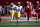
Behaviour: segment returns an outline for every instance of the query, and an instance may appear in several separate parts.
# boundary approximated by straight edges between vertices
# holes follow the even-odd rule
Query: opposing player
[[[28,21],[29,24],[29,16],[32,17],[32,13],[33,5],[32,6],[31,1],[26,7],[26,9],[25,9],[27,13]]]
[[[27,18],[27,14],[26,9],[28,8],[26,8],[29,3],[29,2],[28,0],[24,6],[25,8],[25,21]]]
[[[32,18],[32,10],[34,10],[33,4],[30,2],[30,4],[28,5],[30,8],[30,18]]]
[[[37,1],[37,2],[36,6],[37,4],[36,8],[36,20],[39,20],[38,19],[38,14],[39,8],[38,10],[39,1]],[[36,22],[37,22],[38,21],[36,21]]]
[[[14,17],[15,12],[15,8],[16,4],[15,6],[12,2],[9,6],[9,8],[11,19],[11,24],[12,22],[12,21]]]
[[[17,25],[19,23],[19,19],[21,14],[20,12],[22,9],[21,3],[19,2],[18,1],[16,8],[15,17],[17,21]]]
[[[39,9],[38,14],[38,20],[40,23],[40,3],[38,6],[38,11]]]

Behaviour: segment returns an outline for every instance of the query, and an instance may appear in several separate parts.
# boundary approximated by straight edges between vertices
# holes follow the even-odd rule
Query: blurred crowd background
[[[8,10],[10,8],[8,8],[11,2],[14,2],[12,3],[17,4],[17,2],[21,2],[22,6],[23,6],[27,3],[25,2],[28,1],[32,2],[33,6],[34,4],[34,10],[37,4],[35,3],[38,1],[40,2],[40,0],[16,0],[17,1],[13,0],[0,0],[0,8],[1,16],[10,16],[10,14]],[[24,16],[26,14],[24,13],[23,12],[21,16]],[[24,11],[25,13],[25,8],[23,7]]]

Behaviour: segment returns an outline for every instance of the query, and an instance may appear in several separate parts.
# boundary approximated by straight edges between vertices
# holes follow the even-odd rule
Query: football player
[[[39,12],[38,10],[38,20],[40,23],[40,4],[39,2],[38,8]]]
[[[21,14],[20,12],[22,9],[21,3],[19,2],[18,1],[16,8],[15,17],[17,21],[17,25],[19,23],[19,19]]]
[[[12,22],[12,21],[14,17],[15,12],[15,8],[16,4],[15,6],[12,2],[9,6],[9,8],[11,19],[11,24]]]
[[[30,4],[28,5],[30,8],[30,19],[32,16],[32,10],[34,10],[33,4],[30,2]]]
[[[36,6],[37,4],[36,8],[36,20],[39,20],[38,19],[38,14],[39,8],[38,10],[39,1],[37,1],[37,2]],[[38,21],[36,21],[36,22],[37,22]]]
[[[28,8],[26,8],[29,3],[29,2],[28,0],[24,6],[25,8],[25,21],[27,18],[27,14],[26,9]]]

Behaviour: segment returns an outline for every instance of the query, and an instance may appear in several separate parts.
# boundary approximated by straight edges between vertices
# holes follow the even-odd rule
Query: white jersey
[[[0,11],[2,11],[2,6],[0,6]]]
[[[16,12],[14,13],[20,13],[20,12],[22,8],[22,6],[18,7],[17,5],[16,8]]]
[[[14,8],[17,6],[15,5],[14,4],[12,8],[10,4],[9,6],[10,8],[10,12],[14,11]]]

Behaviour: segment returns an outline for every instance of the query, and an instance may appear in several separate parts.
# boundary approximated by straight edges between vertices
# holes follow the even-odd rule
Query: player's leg
[[[17,21],[17,25],[19,23],[20,13],[16,14],[18,15]]]
[[[13,19],[14,21],[15,12],[14,10],[13,13]]]
[[[14,19],[14,14],[13,16],[13,21]]]
[[[27,13],[27,17],[28,21],[27,21],[29,24],[29,18],[30,10],[28,9]]]
[[[38,22],[40,23],[40,18],[38,18]]]
[[[11,14],[11,24],[12,22],[12,21],[14,17],[13,18],[14,14],[14,10]]]
[[[36,12],[36,20],[39,20],[38,19],[38,12]],[[35,22],[37,23],[38,21]]]
[[[17,20],[17,25],[19,22],[19,17]]]
[[[38,22],[40,22],[40,16],[38,19]]]
[[[30,10],[30,19],[32,16],[32,10]]]
[[[39,10],[38,21],[39,23],[40,21],[40,10]]]
[[[11,22],[12,24],[13,16],[13,15],[11,15]]]
[[[25,12],[25,21],[27,18],[27,12]]]
[[[28,10],[27,14],[28,20],[28,24],[29,22],[29,17],[30,11]]]
[[[15,18],[17,21],[17,25],[19,21],[18,14],[19,13],[15,13]]]
[[[36,18],[38,19],[38,12],[37,13],[36,12],[37,16]]]
[[[28,24],[29,22],[29,13],[27,14],[28,18]]]
[[[38,14],[38,21],[39,23],[39,18],[40,18]]]

